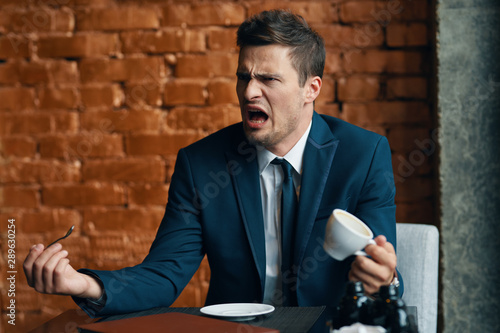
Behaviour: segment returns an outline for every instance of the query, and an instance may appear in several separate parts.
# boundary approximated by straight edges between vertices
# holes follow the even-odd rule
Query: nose
[[[252,78],[245,82],[243,83],[242,92],[243,96],[245,100],[250,101],[260,98],[262,95],[262,93],[258,80]]]

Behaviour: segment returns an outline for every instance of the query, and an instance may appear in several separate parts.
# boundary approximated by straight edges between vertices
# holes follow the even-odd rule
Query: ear
[[[313,103],[318,96],[321,90],[322,84],[322,80],[319,76],[316,76],[309,78],[306,83],[305,86],[306,92],[305,90],[306,103]]]

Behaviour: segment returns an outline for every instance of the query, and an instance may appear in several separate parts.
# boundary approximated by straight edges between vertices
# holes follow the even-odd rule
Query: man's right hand
[[[45,249],[42,244],[35,245],[31,248],[29,253],[24,262],[23,267],[29,286],[33,287],[36,291],[43,293],[76,296],[76,297],[97,299],[101,296],[103,291],[99,283],[91,276],[77,272],[69,263],[68,252],[62,249],[62,245],[57,243]]]

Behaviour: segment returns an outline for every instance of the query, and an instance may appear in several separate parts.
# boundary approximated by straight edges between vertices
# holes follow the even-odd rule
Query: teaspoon
[[[51,246],[57,242],[58,242],[68,237],[72,232],[75,226],[73,225],[67,232],[64,236],[59,238],[48,245],[47,248]]]

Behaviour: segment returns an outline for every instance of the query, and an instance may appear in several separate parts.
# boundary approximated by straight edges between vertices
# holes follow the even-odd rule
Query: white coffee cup
[[[332,257],[337,260],[341,261],[352,255],[366,255],[366,252],[360,251],[370,244],[376,244],[373,238],[373,233],[368,226],[355,216],[341,209],[335,209],[331,215],[328,221],[325,232],[325,238],[323,246],[324,250]]]

